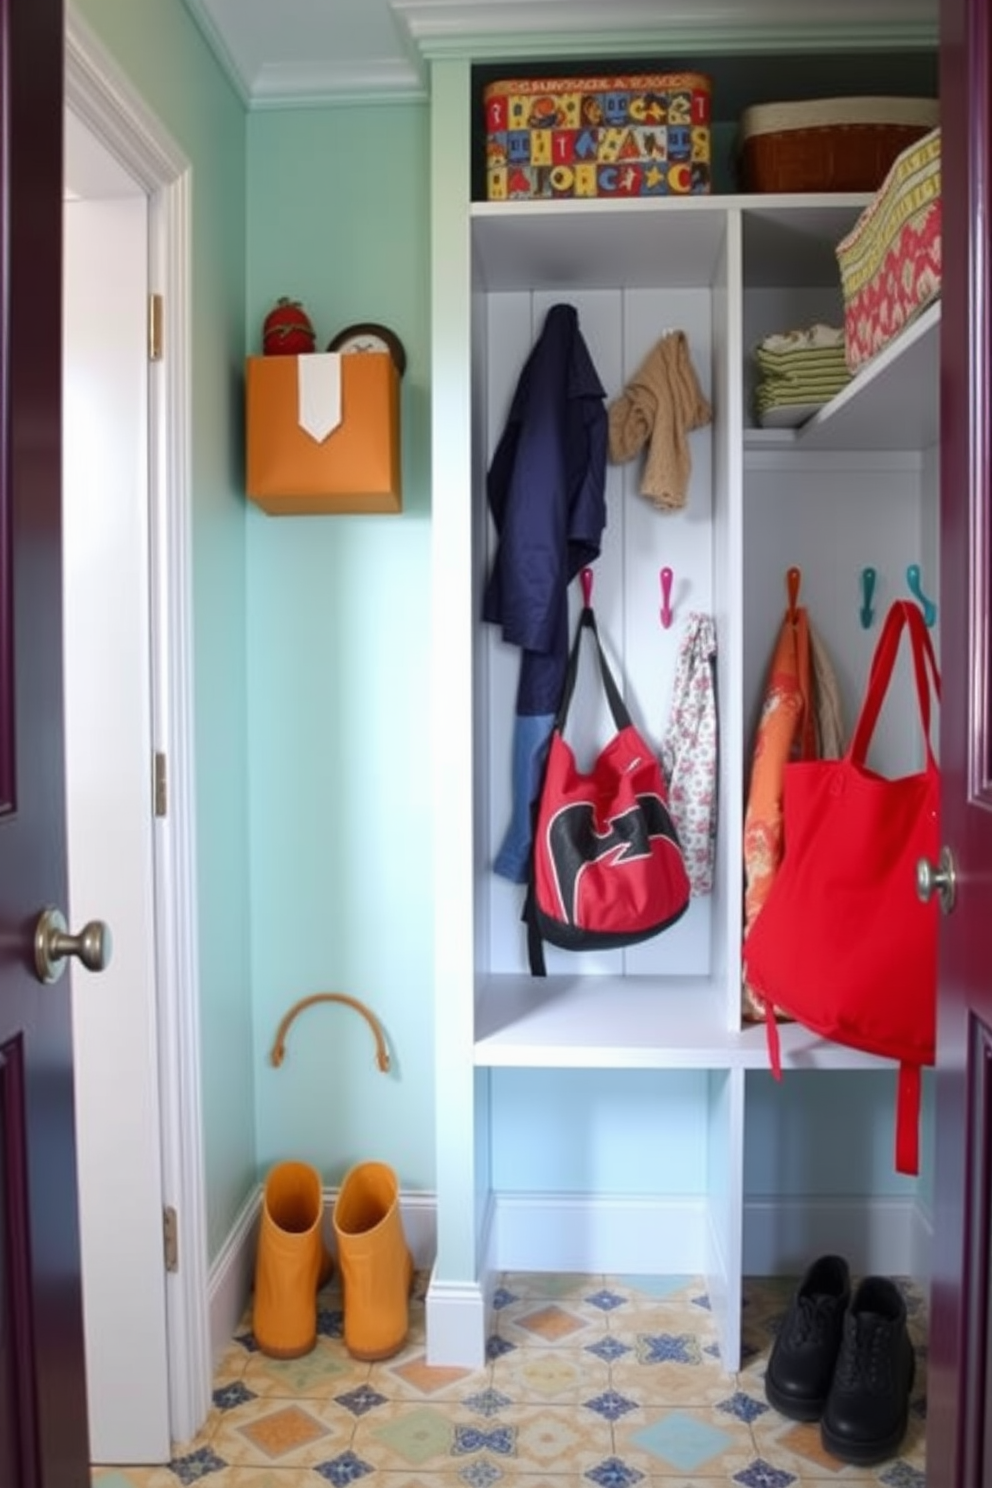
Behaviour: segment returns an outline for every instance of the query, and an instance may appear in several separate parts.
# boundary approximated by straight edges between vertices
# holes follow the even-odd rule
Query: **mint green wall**
[[[257,1136],[260,1171],[285,1156],[309,1160],[333,1183],[356,1161],[372,1157],[392,1163],[405,1190],[433,1188],[433,1018],[428,727],[429,593],[429,513],[428,118],[426,106],[389,105],[253,112],[248,118],[248,351],[259,352],[263,316],[281,294],[302,300],[315,323],[320,350],[345,324],[373,319],[396,330],[409,356],[401,400],[404,512],[397,516],[270,517],[252,508],[248,518],[248,590],[252,973],[256,1022]],[[274,1070],[267,1057],[280,1018],[294,1001],[317,991],[341,991],[367,1002],[387,1030],[395,1067],[387,1076],[376,1069],[371,1033],[355,1012],[329,1004],[306,1011],[290,1032],[285,1063]]]
[[[76,8],[192,163],[192,533],[202,1064],[209,1255],[215,1256],[255,1178],[252,1018],[248,923],[248,834],[245,617],[246,601],[245,514],[241,468],[241,368],[245,337],[245,111],[180,0],[77,0]]]

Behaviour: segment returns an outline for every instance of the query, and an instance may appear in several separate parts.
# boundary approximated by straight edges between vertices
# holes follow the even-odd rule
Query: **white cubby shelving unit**
[[[751,419],[751,347],[764,334],[843,315],[834,248],[867,203],[867,196],[718,196],[659,201],[472,203],[464,142],[451,125],[470,109],[468,67],[445,59],[434,64],[432,105],[433,425],[433,749],[438,842],[435,864],[438,1252],[428,1300],[428,1355],[434,1363],[481,1363],[492,1279],[499,1270],[692,1271],[705,1275],[728,1369],[740,1361],[741,1280],[746,1266],[793,1264],[804,1246],[833,1243],[858,1206],[840,1191],[827,1203],[777,1202],[764,1175],[761,1202],[746,1209],[745,1179],[768,1140],[765,1029],[741,1022],[742,830],[751,743],[771,651],[785,607],[785,569],[801,567],[801,598],[833,661],[850,726],[878,632],[860,623],[862,566],[876,567],[878,612],[905,589],[908,564],[936,573],[938,307],[927,312],[801,430],[758,430]],[[521,369],[550,305],[571,302],[610,401],[665,330],[683,328],[714,418],[690,438],[692,476],[685,509],[663,515],[638,493],[639,462],[607,467],[608,519],[593,597],[604,643],[617,665],[634,719],[654,739],[664,732],[681,626],[693,610],[713,615],[718,635],[719,815],[714,889],[665,934],[626,951],[582,956],[550,950],[546,980],[528,975],[519,888],[494,877],[490,865],[509,812],[510,729],[519,656],[481,618],[481,596],[495,541],[486,510],[485,475]],[[553,1128],[558,1094],[574,1101],[577,1081],[590,1092],[588,1143],[603,1081],[635,1103],[645,1132],[643,1192],[620,1199],[516,1184],[529,1142],[540,1175],[543,1150],[568,1154],[570,1137]],[[801,1082],[820,1072],[878,1071],[892,1066],[781,1025],[789,1117],[813,1154],[827,1151],[823,1095],[803,1099]],[[912,716],[897,698],[885,718],[877,761],[887,772],[916,767]],[[660,565],[674,568],[675,625],[666,632],[657,622]],[[852,1257],[903,1269],[908,1250],[893,1256],[876,1237]],[[578,726],[590,750],[606,721],[593,710]],[[891,1125],[863,1144],[891,1155]]]

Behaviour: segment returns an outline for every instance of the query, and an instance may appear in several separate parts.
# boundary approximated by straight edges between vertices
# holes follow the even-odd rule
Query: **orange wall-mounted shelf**
[[[246,366],[246,439],[247,495],[270,515],[301,515],[345,513],[399,513],[402,509],[399,403],[399,377],[391,357],[385,352],[352,352],[341,356],[341,423],[320,443],[298,425],[298,360],[292,356],[249,357]]]

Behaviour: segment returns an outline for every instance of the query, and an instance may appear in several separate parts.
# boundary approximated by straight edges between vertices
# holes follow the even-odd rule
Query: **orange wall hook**
[[[798,618],[797,611],[798,602],[802,579],[801,570],[796,566],[792,566],[787,570],[786,579],[788,602],[788,618],[791,624],[795,624]]]

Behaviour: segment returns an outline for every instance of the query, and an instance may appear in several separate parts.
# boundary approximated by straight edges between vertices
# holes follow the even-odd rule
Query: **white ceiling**
[[[255,108],[388,98],[400,102],[426,97],[427,62],[434,57],[457,54],[494,59],[654,55],[688,46],[698,49],[701,35],[710,49],[761,51],[765,37],[808,35],[842,45],[870,44],[881,28],[895,24],[930,41],[935,34],[938,0],[185,0],[188,7],[247,106]]]

